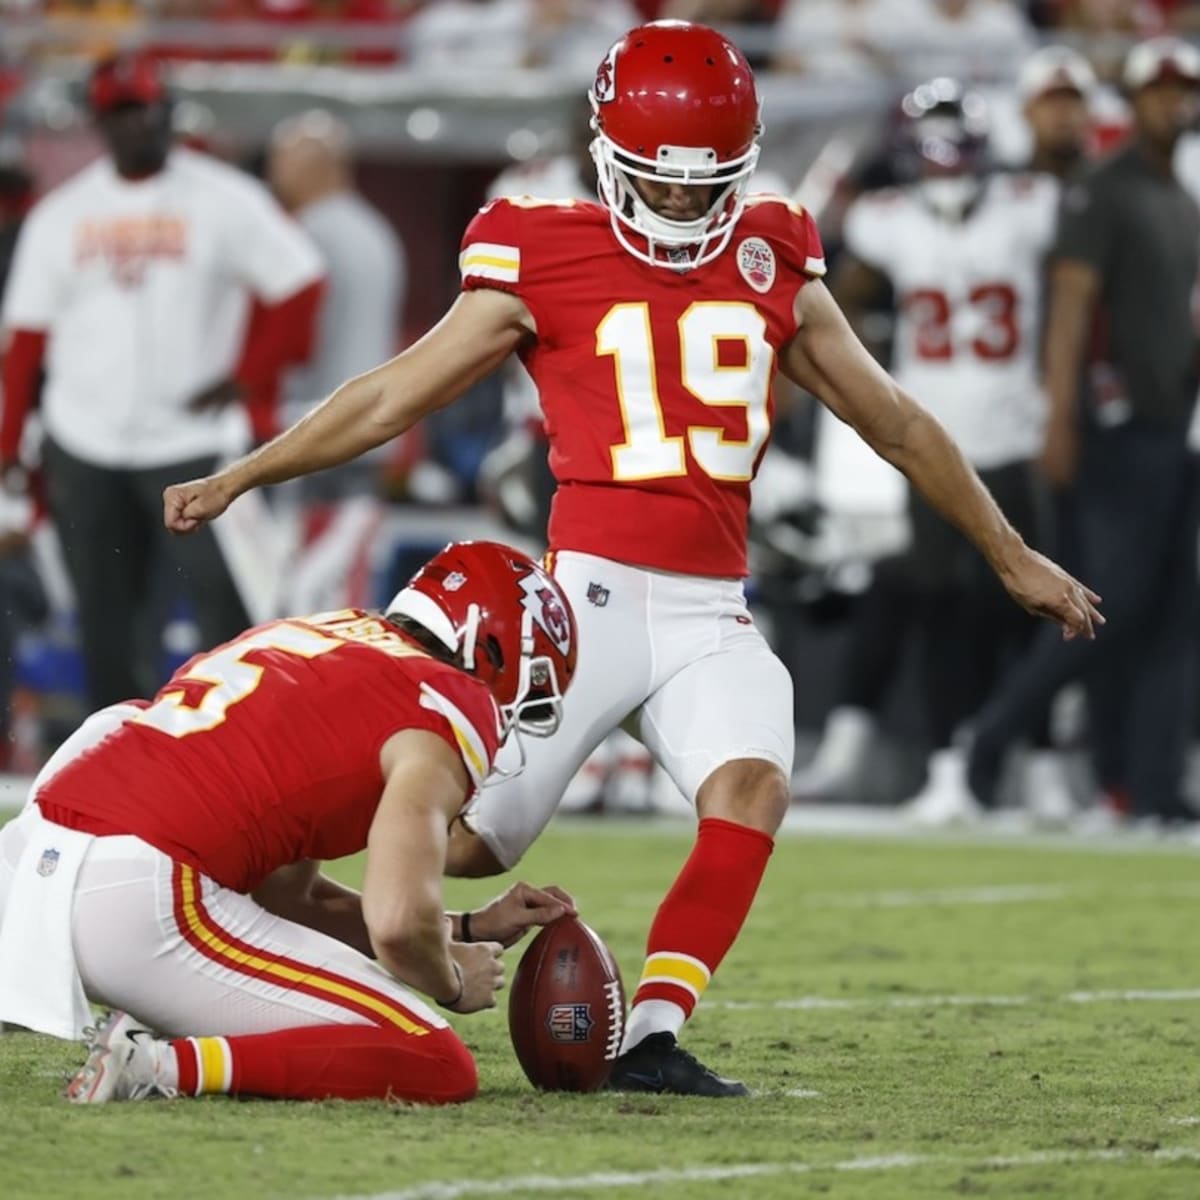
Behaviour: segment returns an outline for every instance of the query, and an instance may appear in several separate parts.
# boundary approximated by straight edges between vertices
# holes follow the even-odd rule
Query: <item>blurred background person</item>
[[[1051,45],[1037,50],[1025,60],[1018,75],[1016,89],[1029,139],[1029,148],[1024,160],[1025,170],[1047,174],[1062,182],[1070,178],[1085,162],[1090,144],[1092,123],[1090,100],[1096,84],[1095,75],[1087,59],[1070,47]]]
[[[313,109],[282,121],[275,129],[268,148],[267,178],[278,200],[300,223],[320,252],[327,276],[312,354],[307,363],[289,371],[284,381],[284,420],[289,425],[330,394],[342,382],[388,360],[398,349],[407,285],[406,257],[403,245],[389,222],[355,188],[352,134],[346,124],[325,110]],[[382,454],[375,453],[335,470],[308,477],[278,490],[277,498],[294,548],[287,602],[297,611],[321,611],[340,607],[369,605],[370,560],[385,514],[380,481]]]
[[[606,47],[639,21],[637,11],[625,0],[606,0],[602,5],[586,0],[430,0],[407,25],[410,61],[419,69],[465,68],[478,67],[493,70],[544,65],[562,71],[590,73]]]
[[[967,79],[993,77],[999,72],[1011,73],[1034,45],[1032,28],[1020,7],[1009,0],[920,0],[912,23],[906,31],[905,65],[908,71],[927,77],[942,73],[958,75]]]
[[[891,74],[899,69],[914,23],[920,15],[921,0],[786,0],[779,14],[773,64],[780,69],[801,72],[820,78],[867,78]]]
[[[28,489],[19,485],[0,487],[0,771],[33,765],[20,759],[27,748],[13,746],[13,698],[17,675],[17,638],[22,630],[36,625],[47,617],[49,609],[46,593],[31,554],[30,538],[35,520],[35,508]],[[25,161],[21,146],[15,141],[0,142],[0,295],[4,293],[20,229],[35,197],[33,177]]]
[[[910,184],[861,197],[849,210],[844,228],[845,246],[830,286],[853,322],[885,287],[895,295],[896,321],[893,372],[945,425],[1027,544],[1043,541],[1034,465],[1041,446],[1044,405],[1038,374],[1042,261],[1053,236],[1058,191],[1051,180],[990,171],[986,106],[981,96],[944,77],[916,87],[903,101],[897,170]],[[812,767],[795,779],[797,793],[823,793],[845,784],[862,757],[908,641],[917,643],[924,714],[931,750],[926,785],[909,806],[912,817],[931,824],[971,818],[976,810],[966,786],[966,757],[953,738],[967,715],[977,710],[1005,667],[1032,634],[1032,618],[1006,609],[1004,593],[974,548],[909,491],[910,546],[901,556],[881,563],[859,611],[840,697]]]
[[[1094,761],[1101,789],[1110,804],[1135,816],[1173,821],[1193,818],[1182,796],[1184,762],[1194,714],[1197,618],[1197,537],[1200,509],[1196,451],[1189,433],[1197,392],[1197,341],[1192,309],[1200,242],[1200,210],[1173,173],[1173,158],[1178,140],[1200,112],[1200,52],[1182,41],[1159,39],[1139,44],[1128,55],[1122,77],[1133,109],[1134,131],[1125,147],[1090,170],[1066,192],[1051,271],[1045,376],[1051,404],[1042,467],[1052,487],[1071,491],[1080,562],[1104,600],[1109,626],[1093,648],[1040,637],[977,721],[969,768],[972,790],[984,803],[993,803],[1005,749],[1039,719],[1063,685],[1086,674]]]
[[[267,409],[281,367],[307,350],[323,275],[318,253],[258,184],[231,168],[187,150],[172,148],[170,96],[155,62],[143,55],[124,55],[101,63],[91,76],[87,98],[106,154],[38,202],[22,228],[2,310],[8,345],[3,364],[4,411],[0,427],[0,458],[10,483],[16,473],[25,420],[37,400],[44,366],[44,464],[49,505],[78,604],[89,703],[97,708],[156,687],[162,671],[153,654],[160,642],[145,626],[162,618],[152,599],[166,590],[187,595],[205,645],[226,641],[248,622],[247,602],[215,537],[177,540],[164,535],[159,517],[162,489],[182,472],[207,469],[248,443],[247,411],[258,430],[271,432],[274,414]],[[260,318],[246,326],[251,296],[262,300]]]

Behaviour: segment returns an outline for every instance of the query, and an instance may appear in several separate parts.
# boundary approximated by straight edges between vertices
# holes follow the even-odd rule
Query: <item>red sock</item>
[[[431,1104],[464,1102],[476,1096],[478,1083],[476,1066],[468,1050],[449,1027],[415,1035],[369,1025],[303,1027],[258,1035],[188,1038],[171,1041],[179,1073],[179,1090],[182,1096],[221,1092],[275,1098],[319,1100],[329,1098],[351,1099],[388,1098]]]
[[[696,845],[657,913],[648,937],[646,963],[634,998],[625,1047],[633,1046],[655,1028],[670,1028],[675,1033],[691,1013],[710,979],[738,935],[754,899],[773,847],[773,839],[767,834],[727,820],[710,818],[700,820]],[[638,1014],[637,1008],[653,1000],[677,1007],[679,1015],[659,1004]]]

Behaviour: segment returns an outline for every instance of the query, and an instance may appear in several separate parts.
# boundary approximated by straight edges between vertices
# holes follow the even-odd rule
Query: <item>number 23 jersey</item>
[[[464,234],[460,263],[464,289],[492,288],[518,295],[536,321],[537,335],[520,353],[539,393],[557,488],[550,517],[550,548],[585,552],[641,566],[695,575],[728,577],[745,575],[750,484],[769,437],[773,412],[771,389],[778,354],[796,332],[794,305],[800,287],[825,272],[820,238],[809,215],[776,196],[751,196],[727,249],[710,265],[682,271],[642,264],[616,242],[607,211],[596,203],[506,198],[482,208]]]
[[[848,211],[843,233],[850,253],[887,277],[895,289],[897,310],[893,371],[899,383],[938,418],[976,468],[988,469],[1037,456],[1041,446],[1045,404],[1038,365],[1044,264],[1055,230],[1058,191],[1056,182],[1045,175],[996,175],[986,181],[980,200],[961,222],[936,216],[915,188],[890,189],[861,197]]]

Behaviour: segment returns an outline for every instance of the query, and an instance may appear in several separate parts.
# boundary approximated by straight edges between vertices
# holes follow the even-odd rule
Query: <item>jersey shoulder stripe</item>
[[[421,683],[421,705],[440,714],[448,723],[453,734],[461,758],[475,787],[479,788],[491,770],[491,753],[486,742],[470,719],[459,707],[428,683]]]
[[[467,244],[460,255],[459,264],[461,274],[464,280],[473,277],[517,284],[520,277],[520,247],[493,242],[473,241]]]

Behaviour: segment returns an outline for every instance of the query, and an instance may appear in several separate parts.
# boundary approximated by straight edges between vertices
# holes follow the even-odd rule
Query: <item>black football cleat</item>
[[[663,1094],[717,1098],[749,1096],[749,1091],[743,1083],[723,1078],[702,1064],[691,1054],[679,1046],[674,1035],[669,1032],[658,1032],[648,1036],[629,1051],[616,1058],[611,1069],[606,1090],[624,1092]]]

